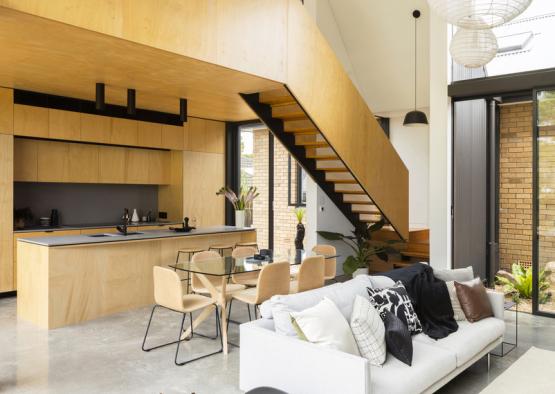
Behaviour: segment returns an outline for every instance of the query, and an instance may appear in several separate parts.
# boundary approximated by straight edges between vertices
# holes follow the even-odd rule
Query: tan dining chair
[[[325,265],[324,280],[335,280],[337,268],[336,263],[336,258],[325,258]],[[334,246],[322,244],[317,244],[319,245],[314,246],[312,250],[315,254],[319,255],[330,256],[334,256],[337,254],[336,249]]]
[[[290,293],[296,293],[323,287],[324,285],[325,262],[323,256],[315,256],[307,258],[301,263],[297,277],[297,280],[290,282]]]
[[[191,339],[194,334],[193,325],[192,312],[200,310],[211,306],[215,306],[216,322],[216,333],[220,332],[219,326],[220,322],[219,311],[217,304],[212,298],[200,295],[192,294],[184,294],[182,282],[178,274],[174,271],[166,267],[155,266],[153,269],[155,305],[153,307],[142,344],[142,350],[146,352],[166,346],[177,344],[174,361],[176,365],[181,366],[196,360],[210,356],[219,353],[223,352],[223,344],[220,337],[220,350],[185,361],[178,361],[180,345],[182,341]],[[148,348],[145,347],[146,342],[153,316],[157,307],[161,307],[179,313],[183,315],[177,341],[167,343]],[[191,327],[191,336],[187,339],[182,339],[183,330],[187,314],[189,315]]]
[[[217,261],[222,259],[222,256],[218,253],[214,251],[203,251],[193,255],[191,259],[191,265],[198,264],[198,265],[208,261]],[[191,288],[194,293],[206,294],[210,294],[210,292],[204,285],[198,276],[198,274],[193,273],[191,279]],[[246,289],[246,286],[240,284],[230,283],[226,285],[226,299],[230,299],[233,292]],[[217,291],[221,293],[222,287],[222,276],[210,275],[205,275],[207,279],[211,282]]]
[[[289,263],[285,261],[283,262],[274,262],[263,266],[259,273],[257,286],[233,293],[229,306],[228,317],[228,324],[231,316],[231,309],[233,300],[237,300],[243,302],[247,305],[249,316],[249,321],[252,320],[250,306],[254,306],[254,317],[257,318],[257,307],[263,302],[275,295],[285,295],[289,294],[290,286],[289,267]]]
[[[233,274],[231,278],[233,283],[244,285],[249,287],[253,287],[257,285],[259,271],[251,272],[239,274]],[[243,247],[236,247],[232,253],[232,257],[236,259],[251,257],[258,253],[256,248],[248,246]]]

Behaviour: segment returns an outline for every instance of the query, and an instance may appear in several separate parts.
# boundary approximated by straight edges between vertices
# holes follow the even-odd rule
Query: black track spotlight
[[[105,87],[104,83],[96,83],[96,99],[95,104],[96,110],[101,111],[105,109]]]
[[[135,115],[136,113],[136,93],[135,89],[128,89],[127,92],[127,114],[130,115]]]
[[[187,122],[187,99],[181,98],[180,97],[179,104],[179,118],[181,122]]]

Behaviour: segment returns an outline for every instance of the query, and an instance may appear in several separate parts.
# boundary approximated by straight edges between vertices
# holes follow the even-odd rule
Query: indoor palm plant
[[[395,244],[401,242],[396,240],[380,241],[372,240],[372,233],[376,232],[382,229],[385,223],[383,219],[371,225],[365,223],[355,228],[351,235],[344,235],[340,233],[324,231],[317,231],[318,234],[327,240],[332,241],[341,241],[350,247],[355,254],[348,256],[343,264],[343,270],[345,274],[352,275],[358,270],[363,270],[367,273],[370,264],[372,260],[372,256],[377,256],[380,260],[389,261],[388,253],[397,253],[398,249],[394,248]]]
[[[252,210],[254,199],[259,196],[259,194],[256,187],[252,186],[247,189],[241,188],[239,194],[237,194],[230,188],[226,186],[221,188],[216,194],[219,195],[224,195],[229,202],[233,205],[235,212],[235,222],[236,226],[241,227],[245,227],[245,214],[246,210]]]

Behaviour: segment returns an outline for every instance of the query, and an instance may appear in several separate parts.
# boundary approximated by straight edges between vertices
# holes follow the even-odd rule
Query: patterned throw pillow
[[[350,321],[350,325],[359,350],[361,355],[369,360],[370,364],[377,366],[381,366],[385,362],[386,356],[385,329],[384,323],[376,309],[370,303],[366,298],[357,295],[354,302],[353,309]]]
[[[409,331],[412,335],[422,332],[422,327],[418,317],[415,312],[409,296],[402,282],[398,281],[393,287],[382,289],[378,289],[366,288],[370,297],[370,303],[379,311],[382,320],[385,320],[385,310],[389,311],[396,315],[407,327]]]

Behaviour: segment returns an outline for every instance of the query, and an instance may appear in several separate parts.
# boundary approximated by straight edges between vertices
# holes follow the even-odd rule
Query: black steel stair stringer
[[[362,225],[358,214],[352,211],[351,204],[343,202],[343,193],[335,192],[334,183],[330,182],[325,179],[325,172],[316,168],[316,159],[307,158],[305,148],[295,144],[295,137],[294,133],[288,133],[284,131],[283,120],[272,117],[272,109],[270,105],[259,102],[259,93],[253,93],[251,94],[239,94],[242,98],[258,117],[296,160],[307,173],[318,185],[355,228]]]

